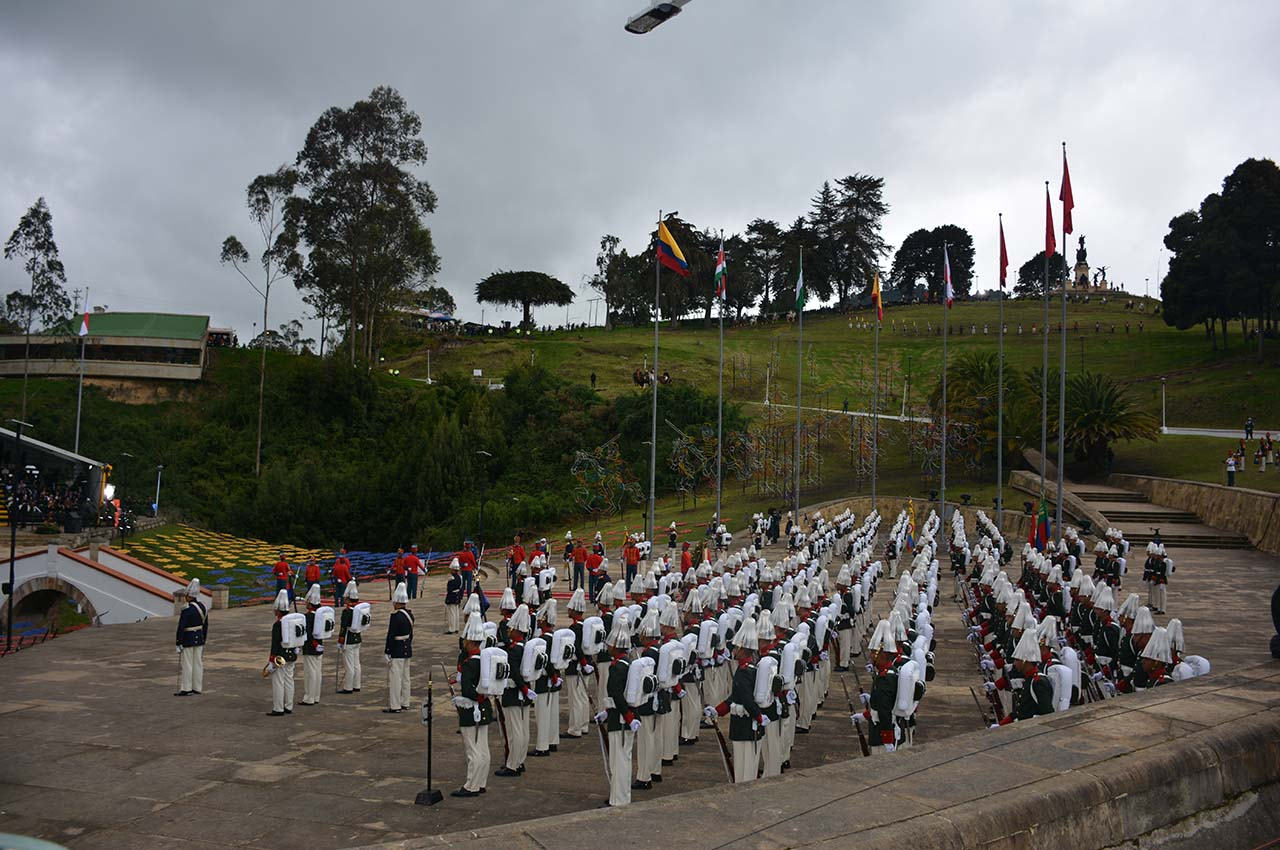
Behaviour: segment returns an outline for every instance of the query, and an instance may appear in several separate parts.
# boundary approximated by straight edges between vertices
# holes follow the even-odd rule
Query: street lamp
[[[16,538],[17,517],[15,510],[15,499],[11,497],[9,503],[10,547],[9,580],[4,589],[7,599],[6,630],[6,651],[12,647],[13,616],[14,612],[13,601],[15,586]],[[25,458],[21,453],[21,441],[24,428],[32,428],[32,424],[16,419],[9,419],[8,422],[16,425],[15,455],[18,460],[17,467],[20,476],[25,469]],[[13,497],[16,496],[18,480],[14,481]]]
[[[673,0],[669,2],[663,2],[651,3],[627,21],[625,28],[627,32],[639,35],[645,34],[681,12],[683,6],[688,4],[691,0]]]
[[[1166,383],[1167,379],[1165,377],[1161,377],[1161,433],[1167,433],[1166,412]]]
[[[487,489],[487,474],[484,461],[482,461],[481,486],[481,490],[479,512],[479,529],[480,557],[483,557],[484,547],[484,508]],[[492,458],[492,454],[484,450],[477,450],[475,454],[487,460]]]
[[[153,504],[153,516],[158,516],[158,509],[160,494],[162,472],[165,467],[162,464],[157,466],[157,476],[155,498]]]

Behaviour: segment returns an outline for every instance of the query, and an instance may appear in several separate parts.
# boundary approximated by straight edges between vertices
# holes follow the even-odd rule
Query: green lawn
[[[1175,435],[1162,435],[1157,443],[1142,443],[1122,444],[1116,448],[1116,461],[1113,471],[1119,473],[1142,474],[1219,484],[1226,484],[1225,460],[1228,452],[1238,446],[1238,439]],[[1257,446],[1256,440],[1250,444],[1246,457],[1246,469],[1236,475],[1236,486],[1272,492],[1280,492],[1280,470],[1270,465],[1265,473],[1259,473],[1252,460],[1252,455]]]

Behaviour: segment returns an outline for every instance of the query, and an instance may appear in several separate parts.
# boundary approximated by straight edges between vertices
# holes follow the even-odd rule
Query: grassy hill
[[[1214,351],[1200,330],[1179,331],[1166,326],[1160,317],[1125,310],[1117,299],[1105,305],[1068,304],[1068,369],[1100,371],[1126,382],[1137,404],[1159,417],[1161,377],[1167,378],[1167,420],[1170,427],[1240,427],[1246,417],[1280,426],[1280,346],[1268,340],[1263,366],[1256,364],[1256,343],[1246,347],[1235,325],[1230,349]],[[482,369],[485,376],[499,377],[513,365],[535,362],[574,382],[586,383],[594,371],[599,392],[606,397],[634,391],[631,374],[652,358],[652,326],[606,331],[602,328],[436,342],[431,352],[431,374]],[[869,319],[870,310],[848,315],[806,316],[804,339],[806,363],[804,398],[839,408],[847,398],[852,409],[869,409],[874,334],[856,325]],[[943,312],[937,305],[890,307],[880,339],[881,369],[888,388],[881,410],[900,411],[904,386],[910,372],[909,403],[920,403],[940,377],[942,337],[926,335],[927,322],[936,326]],[[725,394],[737,402],[763,401],[766,367],[772,360],[778,381],[773,400],[794,400],[797,336],[795,324],[781,323],[725,327]],[[717,377],[717,330],[687,323],[675,330],[666,322],[660,330],[660,370],[714,394]],[[1006,303],[1006,357],[1011,365],[1028,370],[1042,362],[1042,336],[1031,334],[1031,326],[1041,324],[1042,308],[1040,301],[1017,300]],[[975,348],[996,350],[997,305],[993,302],[958,303],[950,314],[953,329],[962,324],[965,334],[951,333],[947,344],[950,356]],[[427,348],[392,350],[386,366],[400,369],[403,377],[427,376]],[[1050,372],[1057,374],[1061,339],[1055,332],[1050,339]],[[892,325],[920,328],[920,336],[891,332]],[[1057,326],[1060,304],[1050,307],[1050,327]]]

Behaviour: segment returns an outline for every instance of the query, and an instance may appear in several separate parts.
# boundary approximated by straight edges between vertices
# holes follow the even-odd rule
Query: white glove
[[[595,671],[595,667],[589,664],[582,667],[582,673],[585,675],[592,675]]]
[[[851,721],[856,725],[860,727],[866,723],[866,719],[864,715],[860,713],[855,713],[850,715]]]
[[[767,728],[770,725],[771,721],[769,717],[762,715],[759,721],[759,725],[761,729]]]
[[[995,665],[993,661],[988,657],[984,657],[979,664],[981,670],[986,671],[994,671]]]
[[[997,688],[994,682],[987,681],[983,683],[983,687],[986,692],[991,693],[998,689]]]
[[[1102,684],[1103,691],[1109,696],[1113,697],[1117,695],[1117,688],[1115,684],[1109,681],[1107,681]]]
[[[607,719],[608,715],[607,711],[599,711],[594,717],[595,722],[600,723],[604,723]]]
[[[456,696],[452,698],[453,705],[457,708],[462,708],[466,707],[463,703],[464,701],[469,702],[469,700],[465,700],[465,698],[460,696]]]
[[[969,627],[969,631],[974,634],[980,634],[982,630],[980,625],[972,625]]]
[[[975,644],[979,642],[980,636],[978,632],[971,632],[966,636],[966,640]]]
[[[384,654],[384,658],[387,663],[390,663],[392,659],[390,655],[388,654]]]
[[[987,728],[992,729],[998,729],[1000,728],[1000,724],[998,723],[993,723]]]
[[[1057,640],[1059,648],[1063,648],[1066,647],[1068,642],[1066,636],[1059,636]]]
[[[827,661],[829,657],[828,651],[823,650],[825,651],[821,651],[819,656],[821,661]]]
[[[1096,671],[1090,677],[1093,681],[1098,682],[1103,680],[1105,675],[1100,671]]]
[[[181,645],[175,645],[176,653],[180,655],[181,653],[182,649]]]
[[[859,694],[860,700],[864,706],[869,706],[870,694],[865,692]]]
[[[789,705],[797,705],[798,698],[795,690],[788,690],[785,695],[786,703]]]
[[[884,744],[884,749],[886,753],[893,753],[896,749],[896,745],[891,743],[889,744]]]
[[[876,672],[874,665],[868,662],[865,666],[866,671],[874,675]]]
[[[711,706],[706,706],[704,709],[704,714],[707,718],[712,719],[718,718],[718,712],[715,707]]]
[[[628,724],[630,729],[633,733],[639,731],[641,727],[641,721],[638,719],[634,719]]]

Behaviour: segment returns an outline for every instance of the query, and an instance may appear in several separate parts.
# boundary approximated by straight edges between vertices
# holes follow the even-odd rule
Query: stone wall
[[[1257,549],[1273,554],[1280,554],[1280,494],[1242,488],[1182,480],[1124,474],[1111,474],[1107,480],[1110,485],[1142,493],[1153,503],[1195,513],[1208,525],[1245,534]]]

